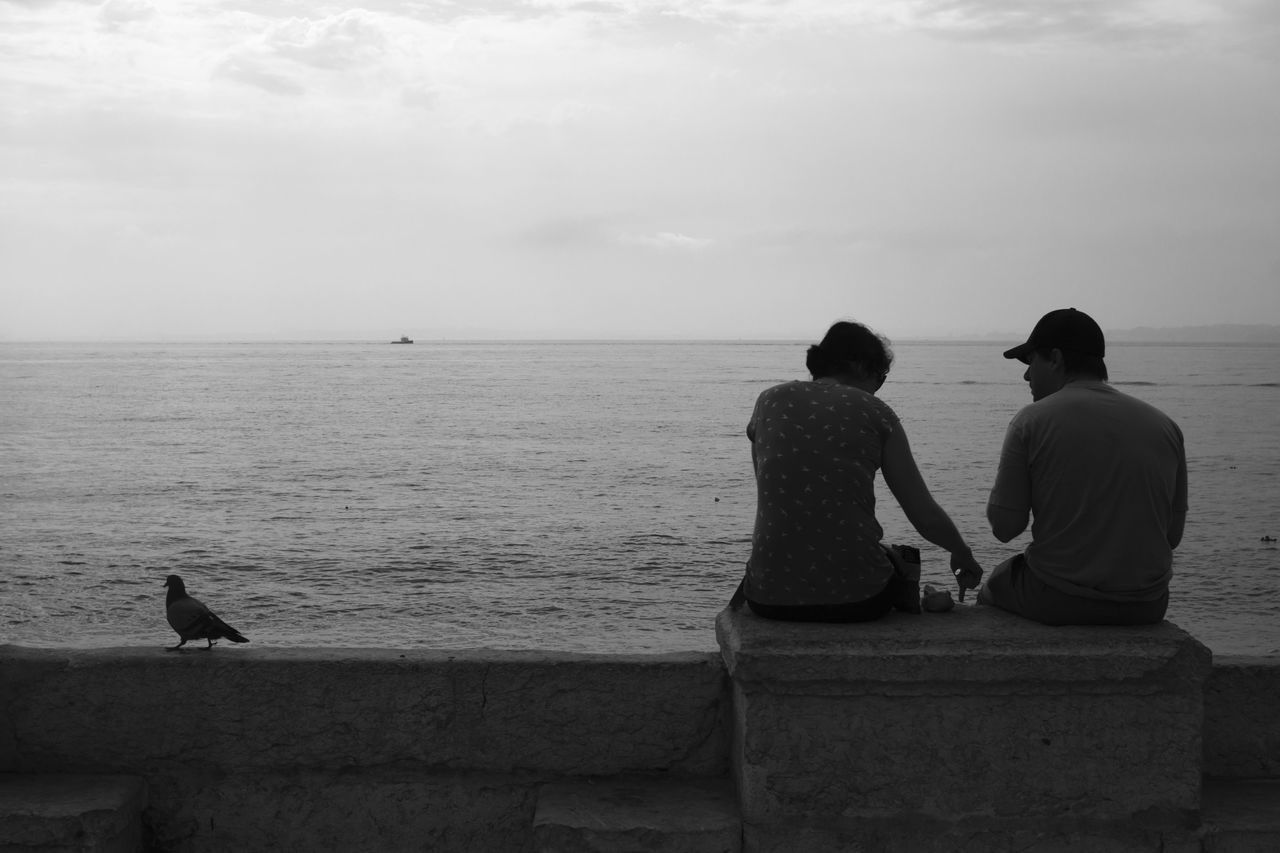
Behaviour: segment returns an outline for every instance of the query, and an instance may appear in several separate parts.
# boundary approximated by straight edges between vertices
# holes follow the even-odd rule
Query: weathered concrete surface
[[[131,773],[148,779],[152,799],[146,817],[162,849],[180,851],[269,849],[289,836],[273,836],[271,826],[292,833],[315,832],[333,843],[312,849],[422,849],[422,839],[432,839],[432,850],[528,849],[536,785],[562,777],[662,772],[675,776],[719,776],[727,773],[723,668],[716,654],[610,656],[498,651],[290,650],[224,648],[176,654],[157,649],[47,650],[0,646],[0,771]],[[417,845],[400,848],[411,833]]]
[[[858,833],[880,821],[935,821],[950,825],[1002,824],[1009,834],[1044,826],[1135,821],[1147,830],[1177,834],[1196,825],[1200,794],[1202,687],[1211,663],[1205,646],[1171,624],[1142,628],[1055,628],[1038,625],[991,608],[965,607],[946,614],[890,617],[875,623],[845,626],[770,622],[741,611],[724,611],[716,621],[723,657],[733,682],[733,732],[732,757],[744,819],[759,836],[775,824],[842,821]]]
[[[194,768],[192,773],[159,775],[151,783],[153,808],[150,812],[155,850],[266,853],[282,851],[408,853],[427,851],[504,851],[532,853],[531,827],[539,778],[523,774],[461,773],[427,773],[381,768],[324,772],[201,774]]]
[[[532,851],[538,788],[572,777],[639,773],[694,777],[723,775],[728,765],[725,668],[718,655],[594,656],[525,653],[227,649],[175,655],[155,649],[35,650],[0,645],[0,771],[40,770],[130,773],[145,777],[151,790],[146,815],[157,851],[192,853],[281,849],[475,850]],[[1104,717],[1138,735],[1163,718],[1142,702],[1168,688],[1157,661],[1201,667],[1202,653],[1124,628],[1122,646],[1113,646],[1104,629],[1050,629],[990,611],[961,608],[950,614],[904,617],[869,626],[772,626],[796,630],[815,657],[780,661],[766,648],[734,656],[740,672],[778,681],[752,690],[793,697],[826,655],[865,683],[852,697],[903,712],[896,743],[868,747],[870,761],[919,767],[925,788],[935,788],[926,750],[941,737],[956,760],[943,756],[941,770],[965,773],[978,790],[990,785],[995,763],[964,763],[976,747],[952,714],[980,688],[999,712],[1017,711],[1021,684],[1038,685],[1040,701],[1098,702],[1116,685],[1124,687],[1127,721]],[[1201,847],[1157,808],[1117,835],[1114,821],[1089,818],[1079,802],[1063,799],[1064,816],[1039,815],[1020,828],[1004,808],[954,821],[922,812],[814,817],[785,824],[749,823],[743,828],[748,850],[1155,850],[1189,853]],[[1203,768],[1212,776],[1280,776],[1280,660],[1224,658],[1216,662],[1204,698]],[[1269,786],[1217,786],[1205,787],[1204,851],[1280,850]],[[1033,732],[1059,722],[1050,717],[1021,719],[1013,732],[972,720],[970,730],[1004,738],[1005,760],[1029,778],[1068,759],[1058,739],[1044,745]],[[830,719],[786,721],[823,756],[832,750],[822,734]],[[1078,731],[1069,741],[1089,761],[1099,748]],[[905,804],[919,809],[945,798],[928,789]],[[853,656],[841,651],[855,631],[867,646]],[[799,776],[778,779],[778,791],[804,787]],[[823,688],[834,697],[849,689],[834,678]],[[1003,626],[983,619],[984,614],[1012,620]],[[1099,791],[1115,781],[1099,772]],[[1148,744],[1158,765],[1164,749]],[[871,787],[868,802],[887,799]],[[1028,666],[1028,649],[1041,663]]]
[[[657,777],[631,777],[571,781],[545,785],[540,791],[534,823],[535,850],[539,853],[629,853],[634,850],[656,853],[738,853],[741,849],[741,826],[733,789],[727,779],[688,780]]]
[[[912,818],[765,825],[744,827],[744,853],[943,853],[1135,853],[1203,853],[1198,833],[1190,830],[1158,830],[1141,826],[1073,820],[1051,821],[1010,826],[1006,820],[977,819],[956,823]]]
[[[146,786],[142,779],[133,776],[28,774],[0,773],[0,851],[38,850],[47,853],[135,853],[142,847],[142,811],[146,804]]]
[[[1280,849],[1280,780],[1210,782],[1205,787],[1203,808],[1205,853],[1274,853]]]
[[[1280,778],[1280,661],[1274,658],[1243,656],[1215,656],[1213,671],[1205,689],[1204,770],[1209,778]]]
[[[1,699],[10,737],[0,769],[82,766],[96,768],[160,768],[205,763],[229,773],[281,767],[330,770],[381,765],[504,772],[532,769],[575,775],[662,770],[693,775],[718,775],[725,764],[720,718],[724,674],[715,655],[592,656],[526,652],[434,652],[430,651],[219,649],[175,654],[156,649],[72,650],[26,649],[0,646],[0,682],[8,688]]]

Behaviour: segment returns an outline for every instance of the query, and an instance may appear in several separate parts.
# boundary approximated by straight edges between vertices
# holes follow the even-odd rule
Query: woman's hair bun
[[[893,361],[893,354],[888,341],[862,324],[850,321],[839,321],[831,326],[820,344],[809,346],[806,355],[806,365],[813,378],[859,370],[870,376],[880,376],[888,373]]]

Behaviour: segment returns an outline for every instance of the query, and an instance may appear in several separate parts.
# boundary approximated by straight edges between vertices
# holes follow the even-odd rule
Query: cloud
[[[920,0],[912,4],[904,20],[910,26],[948,37],[998,41],[1026,42],[1058,39],[1100,41],[1123,41],[1165,37],[1182,33],[1190,33],[1206,22],[1220,18],[1224,12],[1213,0],[1058,0],[1030,3],[1023,0]]]
[[[412,108],[424,110],[430,110],[435,108],[439,105],[441,93],[440,88],[424,83],[414,83],[404,87],[401,93],[401,103]]]
[[[878,248],[883,240],[863,230],[829,225],[777,225],[745,233],[740,240],[743,245],[757,250],[807,252],[840,252]]]
[[[524,233],[524,240],[532,245],[560,249],[605,249],[620,246],[638,247],[659,252],[694,252],[710,248],[714,242],[711,238],[697,237],[674,231],[640,231],[619,226],[618,221],[621,217],[599,215],[563,218],[544,221]]]
[[[117,30],[129,24],[155,17],[157,13],[156,8],[144,0],[108,0],[101,6],[100,15],[103,26],[109,30]]]
[[[551,248],[571,248],[600,247],[608,245],[610,241],[611,226],[607,217],[573,217],[546,220],[527,230],[523,235],[523,240],[533,245]]]
[[[316,21],[294,18],[271,27],[264,35],[262,41],[265,48],[275,55],[321,69],[344,70],[377,62],[386,51],[388,40],[379,18],[364,10],[355,9]]]
[[[663,231],[652,234],[624,234],[619,237],[619,241],[623,243],[641,246],[661,251],[699,251],[711,246],[713,241],[707,238],[692,237],[681,233]]]
[[[0,0],[0,5],[8,4],[31,9],[40,9],[49,7],[60,4],[64,0]],[[96,5],[99,0],[73,0],[80,5]]]
[[[308,91],[316,73],[343,72],[349,84],[352,72],[379,68],[387,53],[389,40],[382,20],[371,12],[355,9],[317,20],[293,18],[272,22],[248,40],[232,48],[216,69],[215,77],[233,80],[278,95],[300,95]]]
[[[290,96],[298,96],[305,93],[305,87],[296,80],[282,73],[274,72],[264,67],[252,56],[231,57],[218,65],[213,74],[214,78],[223,78],[254,87],[275,95]]]
[[[280,290],[262,323],[292,323],[296,294],[312,286],[316,328],[343,316],[353,280],[400,288],[426,316],[484,317],[503,304],[514,329],[529,316],[612,317],[614,293],[636,293],[637,310],[661,329],[677,300],[689,322],[721,316],[724,304],[758,305],[759,329],[793,319],[788,310],[815,328],[851,305],[891,329],[904,321],[988,327],[993,304],[1038,317],[1042,292],[1096,282],[1094,302],[1128,281],[1241,293],[1230,305],[1206,292],[1201,310],[1216,317],[1275,316],[1275,150],[1280,118],[1262,108],[1275,92],[1280,5],[1238,0],[1055,0],[662,0],[484,0],[414,4],[373,0],[362,10],[291,3],[147,5],[141,0],[0,0],[0,200],[0,236],[13,251],[0,252],[0,283],[18,282],[59,334],[57,292],[86,305],[132,304],[130,287]],[[672,294],[660,308],[641,310],[654,280]],[[802,282],[804,301],[778,282]]]

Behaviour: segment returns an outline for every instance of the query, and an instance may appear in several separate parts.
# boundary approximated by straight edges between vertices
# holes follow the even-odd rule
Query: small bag
[[[898,610],[914,614],[922,614],[920,586],[921,568],[921,557],[919,549],[912,546],[900,545],[883,546],[895,572],[888,581],[892,591],[893,607]]]
[[[746,601],[745,588],[747,576],[744,571],[744,577],[731,597],[729,604],[729,608],[735,610],[741,610]]]

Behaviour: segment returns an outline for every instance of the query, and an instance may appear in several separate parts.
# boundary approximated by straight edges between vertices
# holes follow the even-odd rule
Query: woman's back
[[[768,389],[760,395],[747,430],[753,444],[758,496],[751,560],[748,567],[747,590],[752,601],[780,605],[833,604],[866,600],[884,588],[893,570],[880,544],[882,530],[875,517],[874,483],[885,441],[899,426],[893,409],[867,391],[840,383],[819,380],[789,382]]]

